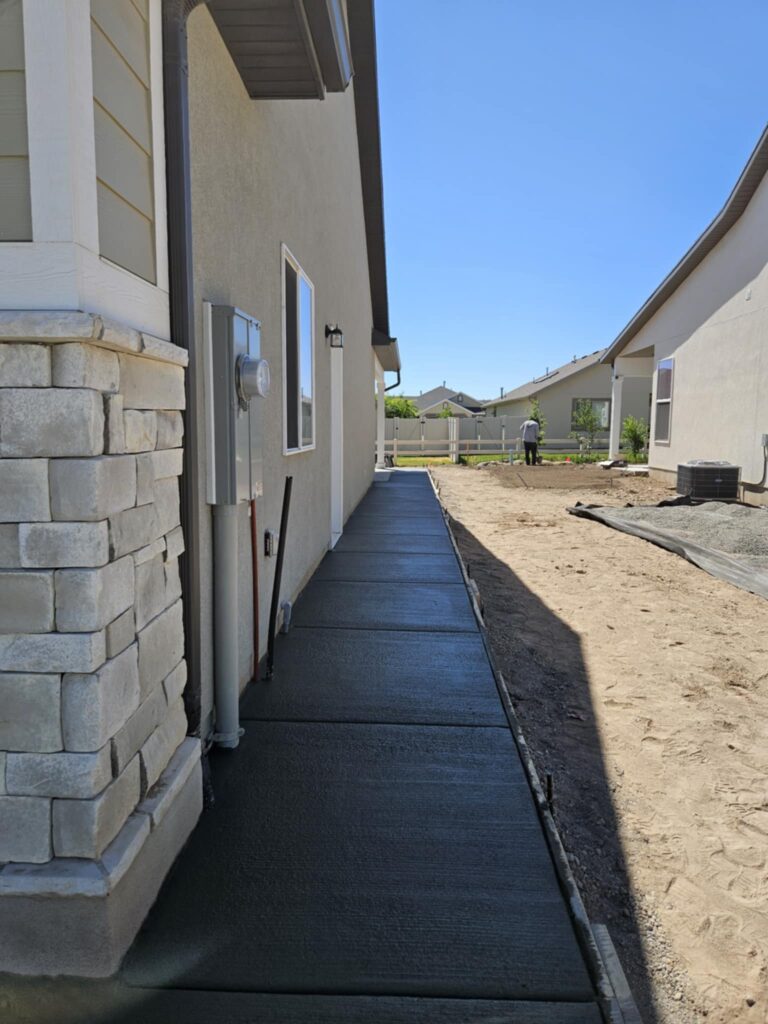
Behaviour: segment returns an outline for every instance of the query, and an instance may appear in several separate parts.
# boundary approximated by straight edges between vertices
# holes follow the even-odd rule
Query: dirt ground
[[[592,921],[607,923],[645,1024],[768,1023],[768,607],[765,600],[722,583],[678,557],[644,541],[566,514],[565,507],[577,501],[616,505],[653,503],[671,495],[645,478],[620,478],[616,472],[584,466],[497,467],[437,467],[432,470],[462,553],[482,595],[490,637],[540,773],[553,774],[556,819]]]

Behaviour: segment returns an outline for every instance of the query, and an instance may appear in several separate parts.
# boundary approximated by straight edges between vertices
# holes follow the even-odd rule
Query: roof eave
[[[654,316],[687,278],[715,247],[742,216],[768,169],[768,126],[761,136],[734,188],[720,212],[624,328],[608,348],[601,359],[601,363],[612,363],[631,340]]]

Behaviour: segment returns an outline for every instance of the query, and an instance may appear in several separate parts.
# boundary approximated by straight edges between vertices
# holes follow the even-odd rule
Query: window
[[[608,430],[610,426],[610,399],[572,398],[571,427],[572,430],[580,429],[575,422],[575,416],[580,403],[585,402],[591,403],[592,409],[597,417],[599,426],[598,430]]]
[[[154,199],[148,10],[146,0],[91,0],[91,36],[93,67],[93,92],[99,236],[100,253],[103,257],[152,283],[156,282]]]
[[[22,0],[5,0],[0,6],[0,112],[2,116],[2,129],[0,133],[0,242],[15,241],[31,241],[32,233],[26,99]]]
[[[314,448],[314,291],[311,283],[291,254],[283,248],[284,331],[284,435],[286,453]]]
[[[656,395],[656,411],[654,433],[654,442],[666,442],[670,441],[671,423],[671,414],[674,359],[663,359],[658,361],[657,366]]]

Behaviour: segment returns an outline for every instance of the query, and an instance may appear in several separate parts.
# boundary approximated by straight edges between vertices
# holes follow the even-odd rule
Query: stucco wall
[[[273,389],[264,406],[264,496],[258,502],[259,537],[267,527],[278,529],[284,478],[293,474],[293,496],[282,588],[283,597],[295,597],[327,549],[330,536],[330,355],[324,333],[325,324],[339,323],[344,332],[344,510],[346,519],[369,485],[373,470],[375,432],[374,365],[370,336],[372,320],[352,87],[323,101],[251,101],[206,8],[198,8],[189,19],[190,90],[196,327],[201,338],[203,300],[236,305],[262,321],[262,353],[271,363]],[[308,452],[283,456],[281,264],[281,244],[288,246],[315,287],[316,449]],[[210,711],[212,700],[212,656],[210,514],[207,505],[202,510],[203,716]],[[249,524],[244,507],[241,523],[240,677],[243,685],[252,672],[251,586]],[[259,554],[261,654],[265,649],[274,561]],[[202,412],[199,449],[204,453]]]
[[[546,420],[546,436],[552,439],[567,439],[571,431],[572,400],[580,398],[611,399],[611,367],[606,365],[595,365],[548,387],[539,394],[540,407]],[[623,415],[633,415],[647,420],[648,414],[648,395],[650,388],[634,383],[626,389]],[[498,415],[520,415],[527,416],[530,410],[530,401],[526,398],[517,401],[500,403],[495,407]],[[607,439],[607,429],[603,433]]]
[[[764,179],[740,220],[622,352],[622,356],[652,350],[656,360],[669,357],[676,359],[670,444],[651,444],[650,465],[658,470],[675,470],[678,463],[693,459],[724,459],[742,466],[745,480],[758,480],[762,473],[761,433],[768,432],[768,389],[765,384],[768,371],[768,179]]]

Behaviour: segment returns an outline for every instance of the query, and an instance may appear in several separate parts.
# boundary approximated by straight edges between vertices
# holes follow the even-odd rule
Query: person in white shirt
[[[521,425],[521,437],[524,444],[526,465],[536,465],[538,456],[537,451],[540,428],[538,422],[532,419],[528,419]]]

